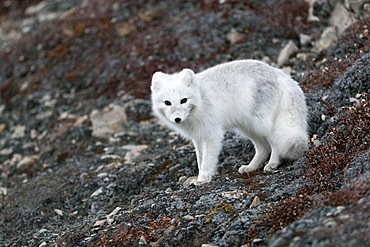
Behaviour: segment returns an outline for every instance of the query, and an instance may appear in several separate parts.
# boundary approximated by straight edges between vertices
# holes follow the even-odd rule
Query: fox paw
[[[243,165],[239,168],[238,172],[242,174],[245,173],[246,173],[257,170],[256,168],[252,167],[249,165]]]
[[[277,167],[278,169],[279,163],[267,163],[269,164],[265,165],[264,170],[266,172],[272,172],[276,171]]]
[[[186,180],[183,184],[184,186],[193,184],[195,185],[199,185],[207,183],[211,181],[211,179],[199,179],[199,177],[197,176],[193,176],[195,177],[190,177],[187,179]]]

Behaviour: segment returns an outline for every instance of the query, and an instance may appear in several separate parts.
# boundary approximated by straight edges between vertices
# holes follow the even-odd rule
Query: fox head
[[[160,72],[154,73],[151,85],[153,110],[156,115],[160,117],[165,117],[169,121],[173,123],[180,124],[187,120],[189,115],[197,104],[199,97],[199,93],[197,89],[196,81],[194,79],[195,73],[189,69],[185,69],[180,72],[175,74],[167,74]]]

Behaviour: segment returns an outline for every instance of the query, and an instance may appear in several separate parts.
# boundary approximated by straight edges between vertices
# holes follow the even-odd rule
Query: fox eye
[[[180,103],[183,104],[187,102],[187,98],[182,98],[184,99],[181,99]]]
[[[168,106],[171,106],[171,102],[167,100],[163,102],[165,103],[164,104]]]

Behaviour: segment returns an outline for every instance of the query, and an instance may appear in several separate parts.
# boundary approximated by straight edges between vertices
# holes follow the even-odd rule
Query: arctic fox
[[[307,126],[307,111],[304,94],[296,82],[283,72],[262,62],[254,60],[240,60],[217,65],[197,74],[189,69],[183,69],[180,73],[170,74],[155,72],[152,78],[151,89],[152,106],[154,113],[164,124],[177,131],[183,136],[192,140],[195,147],[199,172],[196,183],[210,182],[217,169],[218,157],[221,150],[225,131],[234,130],[251,140],[255,147],[255,156],[248,165],[242,165],[239,169],[240,173],[256,170],[263,166],[264,162],[270,157],[269,161],[264,167],[264,171],[272,171],[278,167],[281,158],[297,159],[302,156],[308,145]]]

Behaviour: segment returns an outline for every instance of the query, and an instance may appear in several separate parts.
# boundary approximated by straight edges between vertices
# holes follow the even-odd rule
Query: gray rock
[[[315,43],[315,47],[318,51],[319,50],[327,49],[337,42],[338,38],[338,28],[335,26],[330,26],[325,28],[321,35],[320,40]]]
[[[348,165],[344,171],[344,185],[342,186],[344,189],[349,187],[352,184],[360,183],[363,181],[370,181],[370,150],[367,150],[362,153],[358,155],[357,154],[356,160],[352,163]]]
[[[339,79],[334,82],[333,88],[339,90],[342,95],[341,98],[347,101],[344,103],[349,103],[349,98],[354,96],[358,93],[370,93],[370,53],[363,56],[355,62],[355,64],[346,71]]]
[[[299,37],[300,43],[301,45],[306,46],[310,43],[312,39],[311,35],[309,35],[301,33],[300,35],[299,33]]]
[[[345,247],[350,246],[366,246],[366,243],[370,242],[370,220],[360,220],[362,217],[367,218],[370,216],[370,212],[365,209],[357,211],[348,211],[344,210],[335,218],[330,217],[337,211],[336,207],[327,207],[319,207],[313,210],[302,219],[293,223],[287,227],[273,235],[269,242],[268,246],[316,246],[320,247],[331,246]],[[341,214],[342,215],[347,217],[340,218]]]
[[[13,131],[11,138],[15,139],[19,139],[24,137],[25,136],[26,126],[22,125],[17,125],[11,128]]]
[[[350,12],[348,7],[346,7],[341,3],[337,3],[334,8],[332,12],[329,20],[330,24],[338,28],[339,33],[341,33],[352,24],[356,21],[354,12]],[[360,1],[356,0],[356,3]]]
[[[147,145],[126,145],[122,147],[122,149],[127,150],[128,150],[124,158],[125,163],[128,164],[132,163],[135,158],[140,155],[141,152],[147,148]]]
[[[280,51],[277,62],[277,66],[280,67],[288,63],[289,62],[289,58],[299,51],[299,49],[295,44],[294,42],[290,40],[282,50]]]
[[[258,196],[255,196],[250,206],[250,209],[258,207],[261,203],[261,202]]]
[[[370,15],[370,5],[369,1],[365,0],[344,0],[344,3],[345,7],[358,15]]]
[[[93,110],[90,116],[90,121],[91,119],[93,129],[92,134],[93,137],[107,139],[116,133],[120,132],[124,130],[127,123],[127,117],[124,108],[118,105],[114,104],[110,104],[110,105],[101,110]]]

